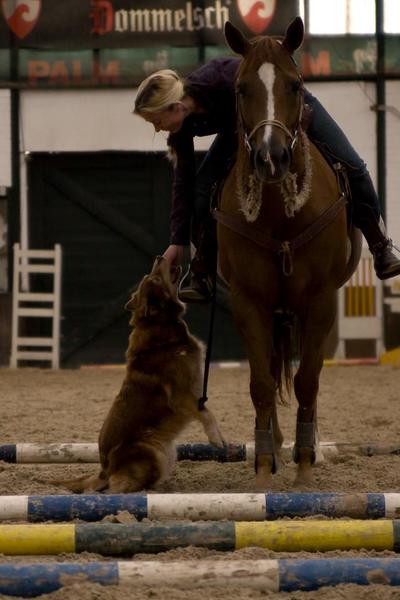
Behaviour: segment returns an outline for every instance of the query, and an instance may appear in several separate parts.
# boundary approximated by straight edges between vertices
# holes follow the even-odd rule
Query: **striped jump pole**
[[[95,463],[99,461],[98,447],[97,443],[52,443],[48,444],[30,443],[0,444],[0,461],[11,463],[44,463],[48,464]],[[177,456],[178,461],[188,460],[195,461],[240,462],[247,461],[254,463],[254,442],[249,442],[241,444],[227,444],[224,448],[220,449],[206,443],[194,443],[180,444],[176,446]],[[321,462],[324,458],[345,454],[356,454],[365,456],[386,455],[400,455],[400,444],[381,444],[367,443],[363,444],[327,442],[320,442],[321,456],[317,456],[317,461]],[[283,443],[282,452],[284,457],[290,457],[294,442]]]
[[[52,592],[75,581],[87,581],[107,585],[132,585],[136,590],[138,585],[157,587],[164,586],[182,589],[204,588],[214,586],[249,588],[271,592],[312,591],[324,586],[333,586],[344,584],[368,585],[374,583],[379,583],[394,586],[400,586],[400,558],[362,558],[360,559],[278,559],[219,561],[204,560],[192,561],[121,561],[78,563],[59,562],[55,563],[14,564],[10,563],[0,564],[0,593],[8,596],[33,597]]]
[[[46,464],[95,463],[99,463],[98,443],[53,443],[49,444],[29,443],[19,443],[0,445],[0,460],[5,462],[23,464],[42,463]],[[195,443],[176,445],[177,460],[215,461],[222,462],[242,462],[254,457],[254,444],[228,444],[222,449],[214,447],[210,444]]]
[[[394,520],[360,521],[328,520],[290,521],[281,520],[270,522],[253,522],[215,521],[192,523],[185,522],[118,524],[110,523],[88,524],[58,524],[0,525],[0,553],[7,555],[53,555],[63,553],[93,552],[106,556],[121,556],[139,553],[158,553],[181,547],[193,546],[224,551],[231,551],[252,546],[265,548],[278,552],[349,550],[387,550],[398,551],[400,547],[400,521]]]
[[[63,522],[78,519],[86,521],[99,521],[109,515],[115,515],[119,512],[126,511],[133,515],[139,521],[145,518],[153,520],[173,519],[208,520],[256,521],[273,520],[285,517],[305,517],[320,515],[332,518],[375,519],[387,518],[392,519],[400,514],[400,493],[366,493],[354,494],[332,493],[234,493],[186,494],[156,494],[81,495],[15,496],[0,496],[0,521],[16,520],[37,523],[48,521]]]

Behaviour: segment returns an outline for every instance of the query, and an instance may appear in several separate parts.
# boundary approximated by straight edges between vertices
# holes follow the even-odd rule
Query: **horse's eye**
[[[299,80],[293,80],[290,85],[292,92],[297,93],[302,87],[302,82]]]

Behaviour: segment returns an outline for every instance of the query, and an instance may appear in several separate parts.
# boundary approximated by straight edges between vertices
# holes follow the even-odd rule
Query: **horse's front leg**
[[[270,368],[272,347],[272,313],[255,305],[253,301],[242,292],[236,291],[231,293],[232,301],[232,308],[235,320],[243,338],[249,360],[251,376],[250,383],[250,393],[256,414],[255,437],[255,455],[256,487],[260,490],[267,490],[271,485],[271,473],[275,473],[277,466],[277,454],[283,442],[283,437],[278,425],[276,409],[276,382],[272,376]]]
[[[319,386],[319,378],[323,363],[324,342],[333,324],[336,312],[336,295],[334,290],[319,296],[313,301],[309,303],[306,314],[300,318],[301,324],[301,352],[299,368],[294,378],[294,390],[299,405],[297,415],[296,434],[293,457],[298,466],[298,470],[295,482],[296,486],[308,485],[313,484],[314,480],[311,468],[315,461],[318,443],[317,422],[317,398]]]

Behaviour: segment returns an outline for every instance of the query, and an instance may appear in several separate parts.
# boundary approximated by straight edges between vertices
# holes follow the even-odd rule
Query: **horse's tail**
[[[283,392],[283,387],[290,395],[293,385],[293,363],[298,357],[298,349],[297,344],[298,338],[297,325],[294,314],[284,311],[279,311],[274,314],[273,341],[273,350],[271,364],[271,370],[276,382],[280,400],[284,403]]]

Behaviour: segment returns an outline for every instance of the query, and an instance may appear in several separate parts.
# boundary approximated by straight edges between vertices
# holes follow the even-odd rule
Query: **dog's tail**
[[[66,488],[74,493],[79,494],[85,492],[100,492],[104,490],[108,487],[108,480],[100,475],[87,476],[83,476],[78,478],[62,480],[48,480],[44,483],[46,483]]]

